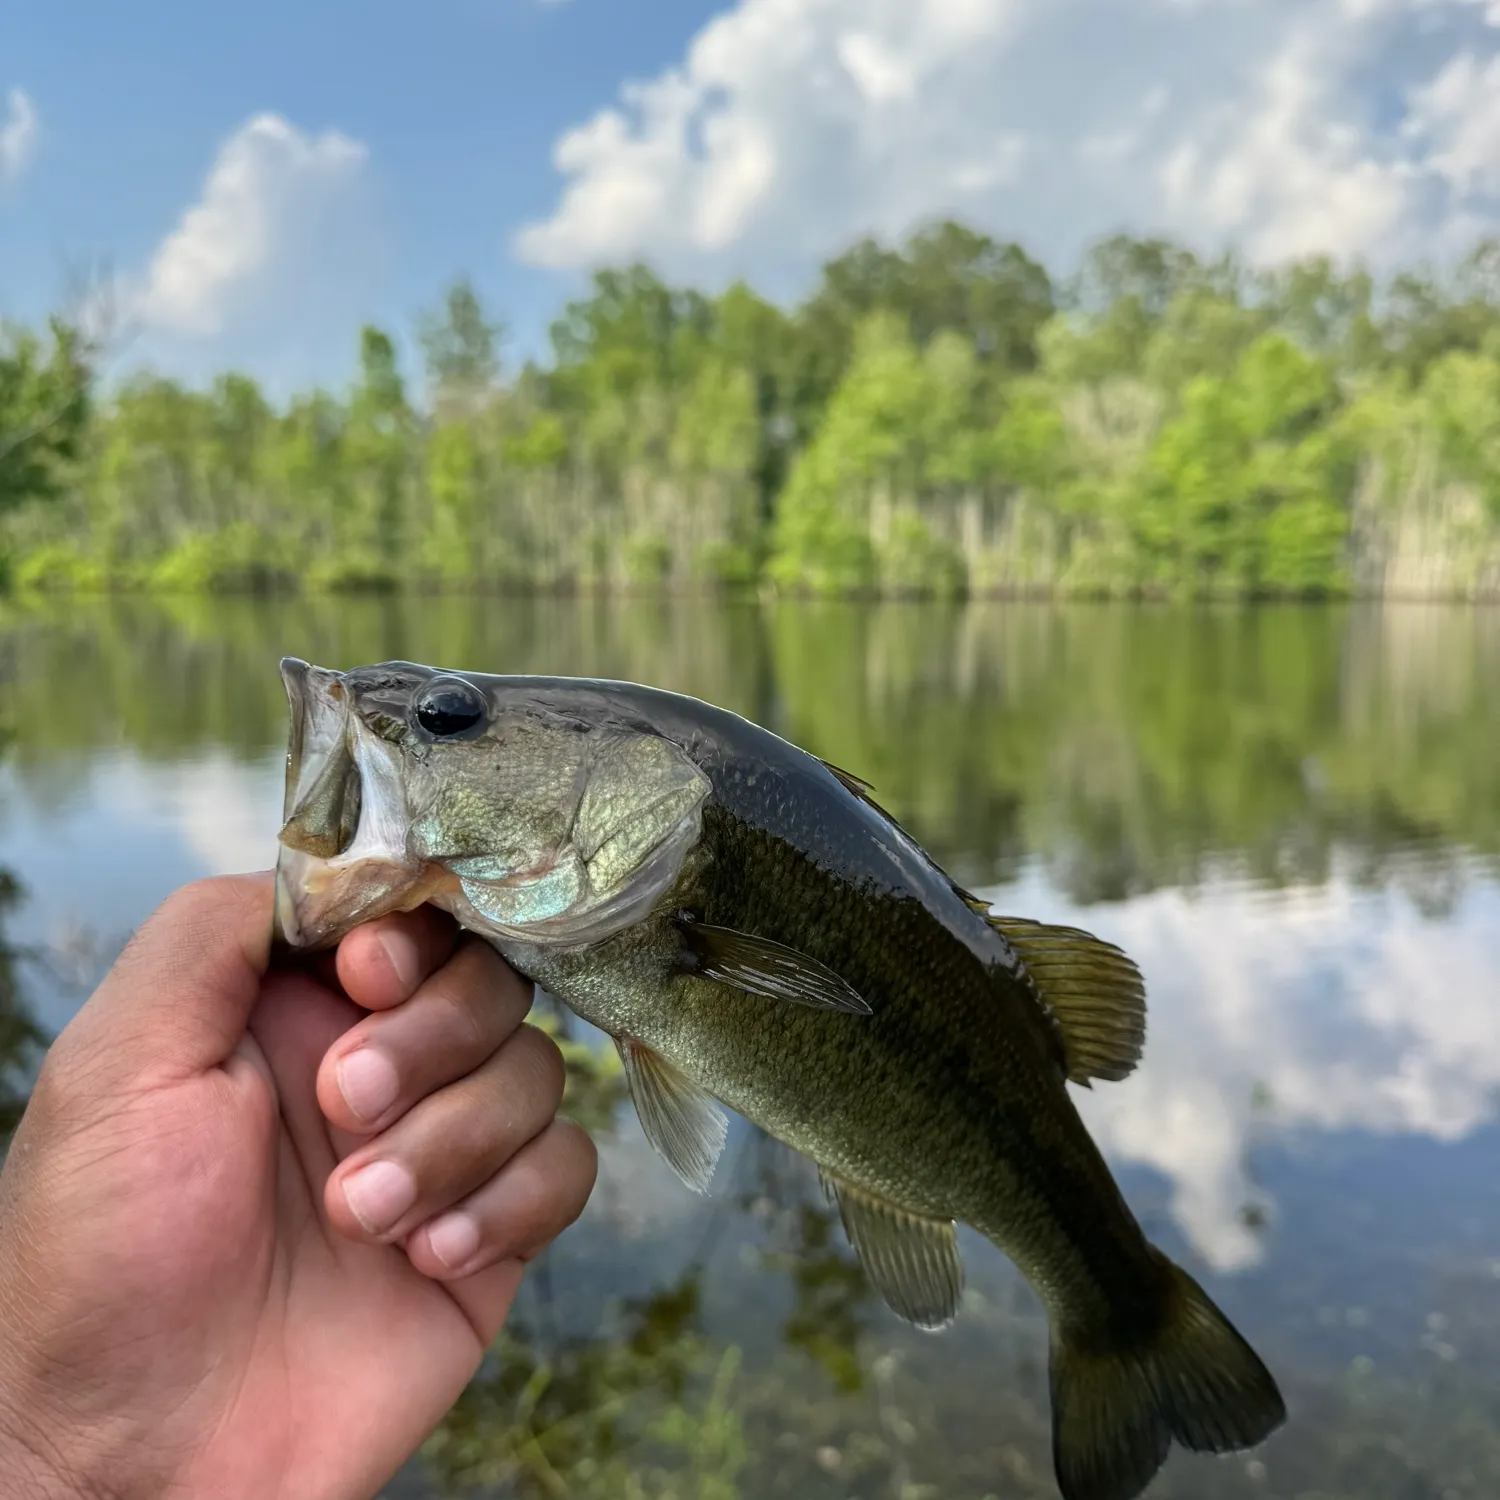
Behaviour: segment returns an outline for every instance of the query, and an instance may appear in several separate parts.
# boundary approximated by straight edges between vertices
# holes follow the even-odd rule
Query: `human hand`
[[[548,1037],[522,1023],[532,992],[496,954],[429,907],[356,928],[315,974],[267,971],[273,895],[268,875],[209,879],[178,891],[151,917],[49,1052],[0,1179],[0,1474],[24,1496],[277,1496],[281,1500],[369,1500],[421,1443],[457,1398],[499,1330],[519,1283],[524,1263],[579,1215],[595,1180],[595,1149],[580,1128],[554,1117],[564,1084],[562,1058]],[[360,1169],[365,1198],[345,1198]]]

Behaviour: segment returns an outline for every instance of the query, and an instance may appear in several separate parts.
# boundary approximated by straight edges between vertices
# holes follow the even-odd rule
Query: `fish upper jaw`
[[[318,781],[326,774],[330,760],[344,748],[350,711],[349,696],[340,674],[327,669],[315,667],[297,657],[282,658],[280,669],[290,711],[290,726],[285,776],[283,814],[284,823],[291,820]]]

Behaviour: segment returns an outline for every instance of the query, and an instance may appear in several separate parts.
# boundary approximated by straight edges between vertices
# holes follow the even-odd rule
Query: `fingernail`
[[[336,1077],[339,1088],[351,1112],[362,1121],[373,1121],[394,1103],[399,1091],[399,1080],[394,1066],[384,1054],[372,1047],[362,1047],[347,1055],[336,1066]]]
[[[365,1230],[372,1235],[382,1235],[407,1212],[416,1199],[416,1184],[410,1172],[391,1161],[377,1161],[357,1171],[344,1183],[344,1192],[349,1208]]]
[[[457,1269],[467,1263],[478,1250],[480,1242],[480,1230],[474,1219],[464,1212],[452,1212],[434,1221],[427,1229],[429,1244],[435,1256],[449,1269]]]
[[[421,978],[421,955],[417,944],[411,934],[399,928],[390,928],[379,933],[379,942],[401,986],[408,991],[414,990]]]

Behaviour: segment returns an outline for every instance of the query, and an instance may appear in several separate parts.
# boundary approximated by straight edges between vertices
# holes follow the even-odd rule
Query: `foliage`
[[[11,510],[28,501],[53,499],[65,485],[68,465],[76,458],[89,412],[90,352],[80,331],[59,318],[51,319],[45,340],[27,329],[0,326],[0,513]]]
[[[552,324],[550,361],[511,368],[500,359],[506,329],[462,278],[416,328],[426,373],[414,400],[387,331],[365,327],[350,390],[305,392],[277,408],[245,374],[228,374],[198,392],[143,371],[90,407],[88,350],[60,319],[45,340],[15,329],[0,344],[0,505],[13,584],[28,590],[385,590],[419,587],[653,592],[757,587],[823,596],[1055,593],[1162,596],[1500,595],[1500,241],[1482,241],[1445,281],[1407,271],[1385,282],[1318,257],[1252,273],[1230,255],[1211,262],[1161,239],[1108,238],[1061,282],[1018,247],[949,221],[924,227],[898,247],[864,239],[830,262],[805,302],[784,310],[738,282],[716,296],[669,284],[645,264],[605,270]]]

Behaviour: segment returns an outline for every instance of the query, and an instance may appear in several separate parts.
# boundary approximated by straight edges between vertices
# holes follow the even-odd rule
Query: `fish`
[[[734,1111],[812,1162],[873,1291],[904,1321],[937,1331],[958,1315],[964,1279],[955,1226],[970,1225],[1017,1265],[1048,1313],[1053,1470],[1063,1500],[1133,1500],[1151,1483],[1173,1445],[1217,1454],[1254,1448],[1286,1420],[1285,1401],[1264,1362],[1191,1276],[1147,1240],[1077,1111],[1068,1087],[1127,1078],[1145,1047],[1145,986],[1138,967],[1117,947],[1077,928],[999,915],[953,880],[876,800],[872,786],[729,710],[650,686],[595,679],[474,673],[392,661],[339,672],[288,657],[280,664],[291,712],[276,895],[277,938],[294,950],[328,948],[358,923],[430,902],[491,943],[518,972],[614,1039],[644,1135],[690,1190],[707,1193]]]

